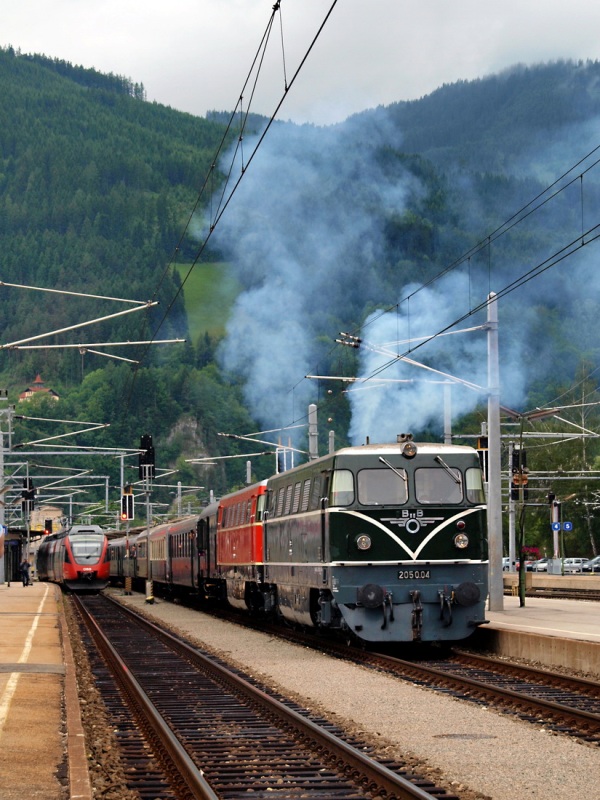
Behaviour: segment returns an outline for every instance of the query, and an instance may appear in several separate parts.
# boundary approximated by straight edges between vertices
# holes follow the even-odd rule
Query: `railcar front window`
[[[354,500],[354,488],[353,475],[350,470],[334,470],[332,477],[331,502],[331,506],[343,506],[351,504]]]
[[[469,502],[478,504],[485,503],[485,495],[481,470],[476,468],[471,468],[466,471],[466,489],[467,499]]]
[[[93,537],[79,537],[76,539],[71,539],[71,547],[74,559],[76,563],[84,563],[89,560],[98,559],[101,554],[103,542],[103,538]]]
[[[357,477],[359,502],[363,505],[401,505],[407,502],[407,482],[405,470],[397,468],[391,469],[382,469],[364,469],[359,472]]]
[[[460,470],[453,468],[448,469],[442,468],[421,468],[415,471],[415,490],[417,502],[421,504],[454,504],[459,503],[463,500],[462,479]]]

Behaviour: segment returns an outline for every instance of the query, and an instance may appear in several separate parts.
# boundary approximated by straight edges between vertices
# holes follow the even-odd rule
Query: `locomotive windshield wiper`
[[[379,461],[383,463],[403,480],[405,485],[406,492],[408,493],[408,482],[406,473],[397,469],[383,457],[379,456]]]
[[[450,476],[458,485],[461,485],[462,480],[461,479],[460,472],[458,476],[456,474],[439,455],[435,455],[434,460],[439,463]]]

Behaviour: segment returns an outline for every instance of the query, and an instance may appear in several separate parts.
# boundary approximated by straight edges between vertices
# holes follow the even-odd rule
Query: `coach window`
[[[378,468],[360,470],[357,476],[358,490],[358,500],[363,505],[401,505],[407,502],[407,479],[405,470],[399,468],[389,469]]]
[[[351,504],[354,500],[354,486],[353,475],[350,470],[341,469],[333,471],[331,491],[331,506],[343,506]]]
[[[462,477],[460,470],[454,468],[450,469],[438,468],[422,468],[415,471],[415,489],[417,502],[424,504],[452,504],[459,503],[463,500]]]

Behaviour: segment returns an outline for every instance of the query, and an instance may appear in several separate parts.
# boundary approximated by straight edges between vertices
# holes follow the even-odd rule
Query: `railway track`
[[[447,657],[400,659],[385,653],[374,652],[325,639],[311,634],[249,620],[234,613],[225,615],[219,611],[219,616],[278,636],[298,644],[315,648],[332,656],[381,670],[405,680],[447,693],[452,693],[455,697],[482,704],[531,722],[542,724],[548,729],[581,739],[592,744],[600,745],[600,687],[597,682],[495,658],[468,653],[456,649]]]
[[[307,798],[365,800],[375,798],[406,800],[458,800],[429,781],[404,772],[401,763],[374,761],[363,742],[345,740],[343,733],[325,720],[312,718],[302,708],[284,698],[273,696],[255,681],[217,659],[202,652],[103,595],[76,597],[75,602],[86,633],[100,653],[93,660],[93,668],[115,725],[125,761],[129,787],[145,799],[163,800],[196,798],[230,800],[241,798]]]
[[[592,744],[600,745],[600,687],[596,681],[582,679],[524,665],[518,665],[497,659],[455,651],[449,658],[430,662],[420,661],[415,664],[384,656],[380,662],[383,667],[405,678],[452,693],[456,696],[497,708],[526,720],[543,724],[554,731],[574,736]]]

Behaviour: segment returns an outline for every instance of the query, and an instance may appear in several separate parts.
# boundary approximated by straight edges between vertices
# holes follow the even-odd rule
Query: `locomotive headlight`
[[[468,546],[469,542],[468,536],[463,533],[458,533],[454,538],[454,545],[459,549],[464,549]]]
[[[405,443],[402,449],[402,455],[407,458],[413,458],[417,452],[417,447],[412,441]]]
[[[371,538],[366,534],[362,534],[357,537],[356,542],[358,549],[363,551],[367,550],[371,548],[372,542]]]

